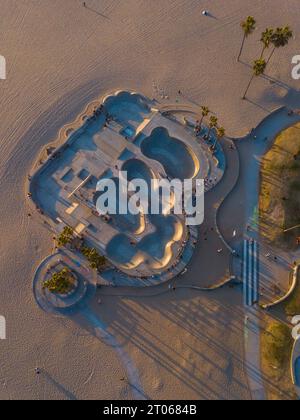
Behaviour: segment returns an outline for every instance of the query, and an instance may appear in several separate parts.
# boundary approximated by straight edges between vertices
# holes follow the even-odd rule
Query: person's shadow
[[[218,20],[218,18],[210,12],[208,11],[206,11],[206,15],[205,16],[213,19]]]
[[[84,7],[86,9],[98,15],[98,16],[102,16],[101,17],[106,19],[110,19],[109,17],[101,13],[89,6],[85,4]]]

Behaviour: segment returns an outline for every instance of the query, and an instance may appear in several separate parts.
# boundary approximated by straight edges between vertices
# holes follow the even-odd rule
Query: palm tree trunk
[[[261,53],[260,58],[261,60],[263,57],[264,53],[266,49],[266,47],[264,46]]]
[[[275,53],[276,47],[274,47],[267,61],[267,65],[268,65],[274,53]]]
[[[242,98],[242,99],[246,99],[246,96],[248,92],[253,80],[255,76],[255,74],[253,74],[248,85],[246,90]]]
[[[199,123],[199,127],[201,131],[202,128],[202,125],[204,117],[203,115]]]
[[[244,35],[241,46],[239,54],[237,59],[238,63],[240,61],[240,57],[241,57],[245,42],[246,38],[246,34],[244,34]]]

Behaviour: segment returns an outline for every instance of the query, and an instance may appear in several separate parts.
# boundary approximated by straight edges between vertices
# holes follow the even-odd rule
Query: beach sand
[[[0,266],[0,313],[7,319],[7,340],[0,342],[0,399],[80,399],[95,398],[110,399],[135,397],[132,384],[121,380],[129,374],[119,352],[98,340],[85,329],[77,318],[67,319],[52,316],[41,311],[34,300],[32,289],[33,274],[40,261],[52,251],[51,235],[41,224],[37,217],[29,218],[24,185],[27,176],[42,147],[55,138],[59,129],[74,118],[93,99],[117,89],[132,89],[159,99],[153,81],[174,103],[180,88],[185,98],[210,107],[218,116],[230,136],[243,136],[272,110],[282,105],[299,107],[300,102],[299,83],[291,78],[291,58],[299,52],[297,38],[286,49],[276,52],[267,73],[281,84],[272,84],[265,78],[255,80],[249,94],[249,101],[240,101],[250,76],[249,62],[260,55],[259,34],[265,27],[289,24],[296,29],[300,18],[299,2],[295,0],[210,0],[125,0],[90,0],[86,9],[78,0],[0,0],[2,19],[0,52],[7,60],[7,80],[0,82],[0,209],[1,231]],[[102,305],[94,309],[127,353],[136,368],[145,398],[251,399],[243,362],[243,330],[244,318],[241,293],[229,289],[207,294],[183,289],[151,297],[126,298],[105,296]],[[241,63],[236,62],[241,40],[240,21],[250,13],[257,18],[259,30],[247,41]],[[183,284],[202,284],[200,267],[191,271],[182,280]],[[208,8],[212,16],[203,18],[201,11]],[[33,369],[38,366],[43,372],[37,376]],[[197,257],[191,263],[197,268]]]

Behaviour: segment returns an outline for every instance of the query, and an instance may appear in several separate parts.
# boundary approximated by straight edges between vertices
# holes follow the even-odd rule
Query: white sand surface
[[[267,79],[255,80],[249,94],[251,102],[240,99],[250,77],[249,61],[260,55],[259,32],[267,27],[289,24],[297,30],[300,18],[299,0],[86,0],[91,9],[84,9],[80,0],[0,0],[1,20],[1,35],[0,52],[7,60],[7,81],[0,81],[0,213],[1,227],[0,268],[0,313],[7,318],[8,340],[0,342],[0,398],[109,398],[132,398],[134,393],[130,384],[120,380],[127,375],[120,353],[98,340],[75,321],[56,318],[42,312],[35,303],[32,291],[32,279],[35,268],[51,249],[51,237],[36,217],[29,220],[24,190],[25,179],[40,149],[55,137],[60,127],[73,119],[87,103],[108,91],[121,88],[137,90],[151,97],[155,95],[153,80],[174,101],[179,88],[188,99],[208,106],[216,112],[230,135],[240,136],[253,127],[271,110],[284,104],[300,107],[299,83],[291,78],[291,57],[299,53],[298,37],[284,50],[276,52],[267,73],[282,83],[270,85]],[[98,308],[98,316],[103,318],[109,329],[123,345],[137,369],[145,395],[150,398],[251,398],[243,364],[243,314],[240,294],[229,290],[208,294],[182,290],[157,297],[128,299],[105,297],[103,306]],[[247,42],[241,63],[235,62],[241,39],[240,21],[249,14],[257,17],[259,29]],[[182,280],[188,284],[201,282],[201,266]],[[214,17],[203,17],[200,12],[207,8]],[[36,365],[44,370],[40,376],[33,374]]]

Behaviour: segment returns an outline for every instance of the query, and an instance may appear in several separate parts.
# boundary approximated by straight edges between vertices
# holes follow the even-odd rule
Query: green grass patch
[[[273,371],[273,375],[280,376],[284,373],[289,362],[293,344],[293,341],[290,328],[286,325],[277,321],[272,320],[265,331],[262,336],[262,351],[264,363],[267,364],[269,370]]]

